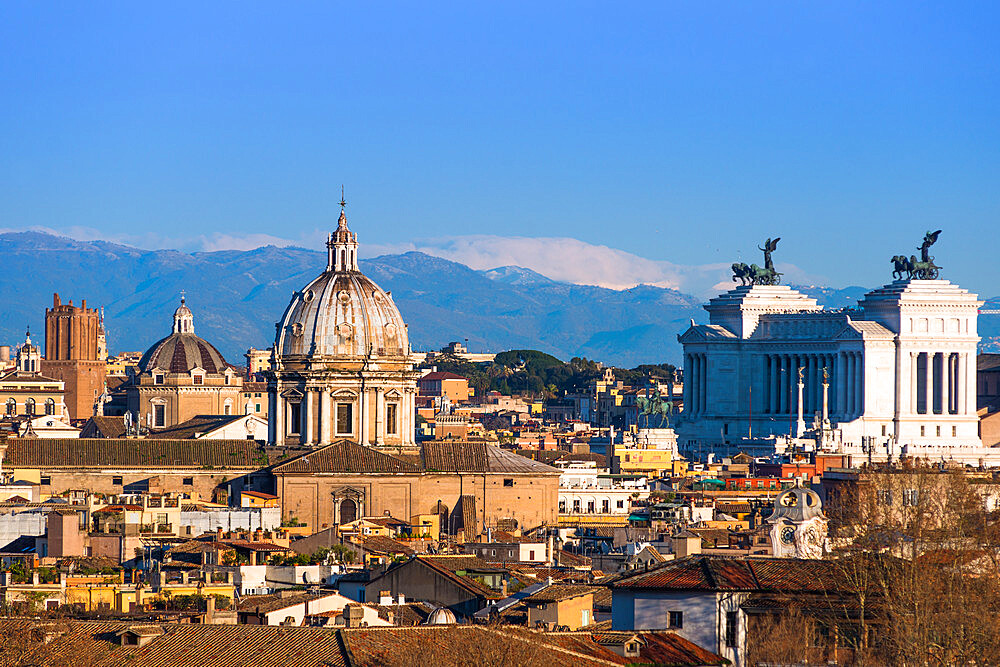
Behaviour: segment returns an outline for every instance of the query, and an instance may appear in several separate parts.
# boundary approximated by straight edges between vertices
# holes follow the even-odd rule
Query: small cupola
[[[337,229],[328,236],[327,244],[328,252],[328,260],[327,271],[341,272],[358,271],[357,258],[357,245],[356,234],[350,231],[347,225],[345,209],[346,203],[342,196],[341,205],[341,210]]]
[[[186,305],[185,297],[182,294],[180,306],[175,311],[173,317],[173,333],[194,333],[193,318],[192,311]]]

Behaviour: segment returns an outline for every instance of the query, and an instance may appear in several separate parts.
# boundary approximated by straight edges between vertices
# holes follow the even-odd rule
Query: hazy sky
[[[642,281],[704,291],[735,260],[762,262],[756,246],[771,235],[783,238],[774,257],[797,280],[872,286],[889,280],[889,256],[914,253],[926,229],[945,229],[933,252],[948,278],[990,296],[1000,293],[995,239],[1000,209],[1000,7],[994,2],[712,2],[562,3],[258,3],[246,2],[150,3],[2,3],[0,14],[0,229],[46,228],[81,238],[109,238],[147,247],[242,248],[273,242],[313,245],[335,223],[341,183],[346,184],[350,220],[369,253],[417,248],[476,265],[521,264],[562,279],[623,286]]]

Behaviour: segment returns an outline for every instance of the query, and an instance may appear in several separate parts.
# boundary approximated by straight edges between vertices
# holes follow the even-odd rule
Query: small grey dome
[[[457,619],[455,615],[451,610],[444,607],[437,607],[430,613],[424,623],[426,625],[434,625],[453,624],[457,623]]]

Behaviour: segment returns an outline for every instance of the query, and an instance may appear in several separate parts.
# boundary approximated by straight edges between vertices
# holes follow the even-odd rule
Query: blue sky
[[[648,282],[703,291],[722,278],[731,261],[761,261],[755,247],[770,235],[783,238],[774,257],[798,281],[874,286],[890,279],[889,256],[914,251],[926,229],[945,229],[934,252],[949,278],[988,296],[1000,294],[1000,270],[993,253],[1000,187],[1000,47],[997,3],[712,2],[574,3],[163,3],[3,3],[0,13],[0,229],[44,228],[83,238],[108,238],[147,247],[215,249],[275,242],[313,245],[335,221],[341,183],[346,184],[350,221],[370,253],[418,248],[477,266],[515,262],[558,278],[618,286]]]

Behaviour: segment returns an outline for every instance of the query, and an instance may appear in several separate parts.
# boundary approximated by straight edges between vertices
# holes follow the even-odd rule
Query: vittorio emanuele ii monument
[[[893,282],[866,294],[855,308],[824,309],[812,298],[781,284],[771,257],[779,239],[768,239],[763,248],[765,266],[733,264],[735,288],[708,302],[709,324],[693,324],[678,337],[684,348],[684,409],[677,423],[678,447],[688,455],[745,451],[760,455],[783,453],[792,448],[854,455],[857,460],[885,461],[908,457],[973,465],[1000,465],[1000,451],[982,445],[976,411],[976,373],[978,296],[939,277],[940,268],[928,252],[941,231],[926,233],[917,255],[893,257]]]

